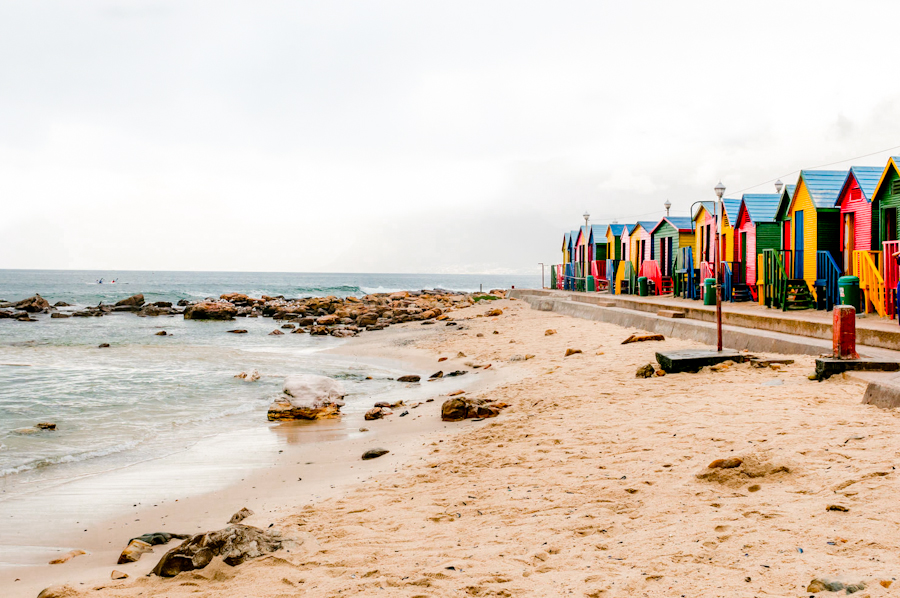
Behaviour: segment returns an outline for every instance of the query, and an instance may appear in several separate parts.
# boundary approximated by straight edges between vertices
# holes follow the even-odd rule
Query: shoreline
[[[422,403],[410,416],[400,419],[399,412],[382,420],[366,422],[360,413],[314,422],[265,422],[260,424],[260,434],[273,434],[279,439],[263,449],[248,446],[245,450],[258,452],[255,464],[242,466],[240,478],[219,484],[205,479],[210,474],[202,467],[190,473],[202,485],[209,482],[216,488],[172,494],[164,491],[151,503],[141,499],[134,507],[90,522],[85,531],[58,534],[52,544],[59,546],[58,553],[78,548],[89,552],[61,565],[46,564],[53,553],[35,548],[35,558],[50,555],[41,565],[0,567],[0,586],[9,597],[34,597],[44,587],[58,583],[89,584],[108,578],[110,569],[131,537],[150,532],[196,533],[224,526],[233,513],[246,506],[256,513],[245,522],[263,527],[301,506],[340,495],[355,484],[364,484],[373,475],[387,473],[418,456],[425,439],[452,432],[440,419],[441,395],[459,388],[481,390],[504,378],[495,372],[426,383],[427,377],[437,366],[437,358],[409,348],[408,343],[439,332],[441,327],[422,327],[411,324],[396,325],[387,330],[343,341],[340,345],[320,350],[334,359],[368,369],[379,368],[421,374],[423,383],[398,386],[396,393],[408,403],[432,397],[433,403]],[[201,439],[188,448],[170,454],[59,484],[57,488],[83,484],[115,493],[119,484],[129,482],[148,491],[147,480],[164,481],[166,472],[178,473],[184,467],[183,460],[194,454],[224,454],[241,449],[239,432],[228,432]],[[146,574],[164,552],[180,541],[176,540],[166,546],[157,546],[136,563],[113,566],[134,577]],[[26,494],[6,503],[4,511],[50,507]],[[374,461],[361,462],[358,455],[375,445],[383,445],[392,452]],[[370,432],[356,432],[356,427],[367,427]],[[469,422],[464,427],[472,427],[480,424]]]

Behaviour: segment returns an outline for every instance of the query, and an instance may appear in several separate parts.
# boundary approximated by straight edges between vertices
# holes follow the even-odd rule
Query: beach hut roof
[[[785,185],[780,196],[778,205],[775,216],[776,220],[782,216],[789,206],[791,202],[797,185]]]
[[[898,164],[900,164],[900,156],[894,156],[889,158],[888,162],[884,169],[872,194],[871,200],[878,194],[882,184],[887,178],[887,174],[892,168],[900,174],[900,169],[898,169]]]
[[[778,208],[781,196],[777,194],[744,194],[742,200],[744,207],[748,213],[751,222],[755,223],[768,222],[774,222]]]
[[[741,199],[733,198],[722,198],[725,214],[731,223],[736,222],[741,203]]]
[[[672,217],[668,216],[663,218],[659,221],[651,232],[654,233],[663,223],[667,222],[679,232],[685,232],[689,233],[694,231],[693,224],[693,220],[689,217]]]
[[[658,222],[656,221],[640,221],[636,224],[638,225],[649,233],[657,226]]]
[[[591,239],[594,244],[605,243],[607,242],[605,236],[607,229],[609,226],[607,223],[602,225],[591,225]]]
[[[838,197],[849,172],[846,170],[802,170],[799,177],[804,181],[810,196],[816,209],[823,209],[834,208]]]
[[[713,201],[702,201],[697,203],[697,207],[694,212],[692,219],[696,219],[699,214],[701,207],[709,213],[715,213],[715,206]]]
[[[865,166],[852,166],[848,172],[841,189],[838,197],[842,196],[850,181],[851,173],[858,183],[863,195],[867,201],[871,202],[873,198],[881,178],[886,168]]]
[[[614,236],[620,236],[625,228],[625,225],[616,223],[617,224],[610,224],[609,227]]]

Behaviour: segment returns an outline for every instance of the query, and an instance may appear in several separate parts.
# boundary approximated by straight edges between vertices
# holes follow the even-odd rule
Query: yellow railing
[[[882,317],[886,317],[885,287],[884,280],[871,254],[876,254],[880,252],[860,251],[853,251],[854,270],[860,281],[860,289],[865,299],[865,312],[870,314],[870,306]]]
[[[615,279],[615,288],[616,294],[622,294],[622,282],[625,278],[626,261],[622,260],[619,264],[616,274]]]

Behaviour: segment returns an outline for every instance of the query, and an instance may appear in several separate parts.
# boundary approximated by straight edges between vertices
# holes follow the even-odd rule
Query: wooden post
[[[856,312],[853,306],[846,305],[834,306],[833,313],[833,356],[837,359],[860,359],[856,351],[855,324]]]

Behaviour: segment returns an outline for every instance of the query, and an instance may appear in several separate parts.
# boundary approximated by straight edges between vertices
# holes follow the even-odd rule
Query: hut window
[[[851,200],[858,200],[862,198],[861,190],[859,189],[852,189],[850,192],[850,196],[849,196]],[[896,184],[896,182],[900,182],[900,181],[895,181]]]
[[[895,179],[891,184],[891,195],[895,196],[900,195],[900,179]]]

